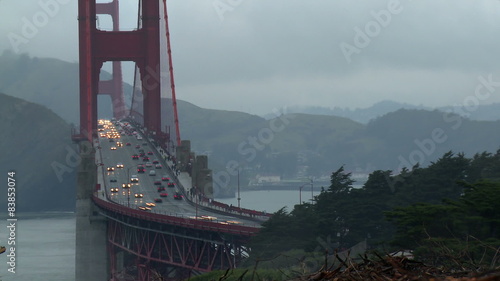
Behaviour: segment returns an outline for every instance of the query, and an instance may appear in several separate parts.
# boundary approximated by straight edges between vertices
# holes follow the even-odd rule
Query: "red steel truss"
[[[151,280],[153,274],[165,277],[172,274],[167,269],[175,268],[176,275],[186,275],[186,272],[208,272],[212,270],[235,268],[248,250],[243,245],[248,243],[249,236],[229,235],[214,231],[203,231],[172,225],[153,223],[109,212],[104,212],[108,219],[107,237],[108,243],[108,255],[110,259],[110,272],[113,280],[125,280],[119,277],[124,273],[117,271],[117,252],[123,252],[133,256],[135,272],[129,273],[134,275],[135,280]]]
[[[93,201],[100,209],[102,215],[108,218],[107,236],[108,244],[108,255],[110,259],[110,273],[115,281],[130,280],[123,277],[123,272],[118,272],[117,252],[128,253],[134,260],[134,272],[128,274],[129,278],[132,273],[134,280],[151,280],[152,274],[160,274],[164,277],[172,275],[165,272],[169,269],[173,270],[177,275],[182,274],[187,275],[191,272],[206,272],[217,269],[226,269],[236,267],[249,250],[244,246],[248,244],[250,238],[258,232],[260,228],[238,225],[230,225],[207,221],[157,214],[134,209],[93,197]]]
[[[135,209],[129,208],[125,206],[100,199],[96,197],[93,197],[93,201],[97,206],[111,214],[128,217],[152,223],[157,223],[198,230],[203,231],[210,231],[232,235],[235,235],[243,237],[250,237],[256,235],[260,231],[258,227],[245,226],[239,225],[223,224],[207,221],[202,221],[191,219],[146,212]]]
[[[216,240],[208,234],[204,233],[199,233],[191,237],[183,235],[183,233],[171,233],[131,227],[113,220],[108,220],[108,240],[110,253],[111,263],[115,268],[111,268],[111,273],[116,272],[116,262],[113,255],[117,249],[125,251],[134,255],[137,259],[139,264],[145,269],[150,268],[143,274],[150,275],[152,262],[190,269],[195,271],[206,272],[216,269],[223,269],[234,268],[241,259],[242,248],[239,244],[229,241]]]

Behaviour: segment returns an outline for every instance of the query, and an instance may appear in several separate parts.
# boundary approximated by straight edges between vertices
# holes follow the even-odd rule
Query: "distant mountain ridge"
[[[0,93],[0,120],[1,124],[0,137],[0,170],[5,176],[8,171],[15,171],[16,189],[16,209],[20,211],[70,211],[75,209],[76,179],[76,158],[72,158],[76,153],[76,146],[71,143],[71,133],[70,126],[60,117],[43,106]],[[1,196],[0,203],[6,207],[7,196]]]
[[[374,119],[388,113],[396,111],[400,109],[419,109],[431,111],[434,110],[438,110],[444,112],[452,112],[472,120],[485,121],[494,121],[500,119],[500,103],[480,105],[473,110],[468,109],[463,106],[449,106],[433,108],[420,105],[414,105],[385,100],[366,108],[358,108],[354,109],[335,107],[334,108],[305,106],[291,106],[287,108],[287,111],[291,113],[303,113],[319,115],[330,115],[344,117],[365,124]],[[267,118],[272,115],[268,115],[263,116]]]
[[[79,70],[78,63],[72,63],[50,58],[32,58],[25,54],[18,55],[8,51],[4,51],[0,57],[0,92],[30,101],[44,106],[55,112],[65,120],[70,123],[78,124],[79,116]],[[111,107],[111,101],[108,96],[99,96],[99,113],[102,114],[108,111]],[[130,100],[132,89],[130,85],[124,83],[124,92],[126,97]],[[107,80],[110,76],[109,72],[102,71],[100,76]]]

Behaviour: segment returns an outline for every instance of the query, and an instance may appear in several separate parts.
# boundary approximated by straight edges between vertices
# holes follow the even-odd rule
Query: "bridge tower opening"
[[[128,110],[125,104],[124,98],[123,87],[122,66],[120,61],[112,61],[112,77],[108,80],[99,80],[99,90],[98,94],[103,95],[109,95],[112,101],[113,117],[117,119],[125,118],[128,114]],[[112,26],[112,31],[120,31],[119,8],[119,0],[114,0],[107,3],[96,3],[96,14],[102,14],[111,16]]]

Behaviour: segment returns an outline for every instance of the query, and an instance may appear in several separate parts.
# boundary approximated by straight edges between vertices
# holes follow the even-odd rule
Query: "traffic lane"
[[[193,206],[185,200],[176,200],[172,198],[176,188],[168,188],[167,186],[165,191],[169,194],[167,198],[162,198],[163,203],[156,203],[156,207],[151,208],[156,212],[183,217],[188,217],[203,216],[211,218],[217,221],[238,221],[247,225],[255,225],[255,222],[233,217],[228,215],[222,215]],[[162,169],[158,169],[156,177],[147,175],[151,169],[147,169],[144,174],[137,174],[139,177],[139,184],[133,185],[129,196],[128,192],[121,192],[121,202],[126,198],[129,203],[135,205],[144,205],[145,203],[154,202],[154,198],[160,198],[154,182],[162,173],[166,173],[173,179],[172,175],[168,171],[167,167],[162,167]],[[140,164],[144,163],[143,159],[136,160],[132,160],[132,154],[139,154],[139,149],[144,149],[145,153],[151,151],[157,156],[156,148],[151,147],[149,144],[143,145],[146,140],[137,140],[132,136],[122,136],[120,140],[124,143],[123,147],[117,147],[117,150],[107,150],[109,163],[122,161],[127,169],[130,169],[130,173]],[[130,198],[136,193],[142,193],[144,198]],[[120,175],[120,179],[124,178],[128,181],[127,176]],[[108,145],[104,145],[111,147],[113,143],[108,141]],[[132,144],[129,146],[125,145],[128,141]],[[157,159],[164,165],[163,159]],[[139,148],[134,147],[139,143]]]
[[[143,187],[142,191],[151,195],[150,199],[154,199],[159,197],[159,196],[150,191],[152,190],[156,192],[156,186],[154,185],[154,181],[159,180],[163,174],[167,176],[167,177],[172,178],[172,176],[167,168],[166,169],[163,164],[161,169],[157,169],[154,167],[146,167],[144,174],[136,173],[139,177]],[[143,148],[146,153],[150,151],[154,153],[155,149],[150,146],[149,144],[145,146],[140,143],[140,148],[135,148],[135,144],[131,142],[131,137],[127,137],[123,140],[129,142],[133,145],[129,146],[125,146],[128,155],[124,156],[127,158],[127,165],[132,165],[135,167],[139,164],[145,164],[145,161],[141,161],[142,159],[137,160],[133,160],[131,155],[139,153],[138,149]],[[155,171],[156,175],[152,176],[148,176],[150,171]],[[157,159],[160,163],[163,162],[162,159]],[[151,162],[157,158],[153,158],[149,160]],[[161,182],[165,187],[166,182]],[[150,189],[146,186],[151,186],[151,190]]]
[[[183,200],[177,200],[173,198],[177,188],[165,187],[165,191],[169,196],[162,198],[157,190],[158,186],[154,185],[155,180],[160,179],[159,174],[165,173],[172,179],[172,175],[166,171],[166,168],[158,169],[148,168],[145,173],[133,173],[130,171],[136,171],[137,164],[142,164],[145,162],[140,160],[132,160],[131,154],[138,153],[138,150],[132,142],[130,146],[117,147],[117,150],[106,149],[112,146],[113,142],[109,142],[103,146],[106,165],[112,166],[121,161],[124,165],[123,169],[115,170],[115,176],[121,181],[128,182],[130,174],[137,174],[139,180],[139,184],[133,184],[130,189],[130,195],[128,190],[122,190],[115,198],[122,202],[126,200],[129,203],[135,205],[145,205],[145,203],[153,203],[156,198],[162,199],[163,203],[156,203],[155,210],[166,213],[182,216],[206,216],[215,217],[214,213],[199,208],[197,213],[196,207]],[[148,151],[153,150],[149,145],[145,146],[141,145],[140,147]],[[157,176],[149,176],[150,170],[156,170]],[[136,194],[143,194],[142,199],[134,199]],[[131,139],[123,138],[122,142],[131,142]],[[162,185],[165,186],[167,182],[162,181]],[[227,219],[233,219],[230,217],[224,217]]]
[[[113,175],[117,180],[117,184],[120,190],[118,194],[123,196],[116,196],[113,198],[121,200],[125,199],[125,196],[128,202],[129,196],[128,192],[130,191],[132,197],[133,195],[139,192],[136,184],[132,184],[131,189],[123,188],[122,184],[130,183],[130,176],[136,174],[137,172],[135,165],[131,160],[127,157],[130,152],[126,152],[128,147],[117,147],[117,150],[111,150],[107,147],[112,147],[112,143],[104,143],[100,146],[103,152],[103,159],[106,166],[111,167],[115,167]],[[122,163],[124,166],[124,168],[116,168],[117,163]]]
[[[111,177],[115,177],[118,181],[111,185],[117,186],[120,190],[120,193],[122,193],[122,184],[130,182],[129,176],[137,171],[135,170],[133,163],[126,156],[131,152],[127,151],[128,146],[119,147],[115,150],[109,149],[113,146],[116,146],[116,141],[110,142],[105,138],[101,138],[100,141],[101,151],[103,158],[103,163],[107,169],[107,167],[114,167],[114,172],[108,174],[108,182]],[[124,168],[116,168],[117,163],[122,163],[124,166]]]
[[[166,175],[172,179],[172,176],[168,169],[162,165],[162,169],[156,169],[152,167],[147,167],[145,174],[137,173],[135,167],[139,164],[144,164],[144,161],[138,160],[133,160],[131,155],[139,153],[139,149],[144,149],[146,153],[150,151],[156,156],[155,149],[148,144],[143,146],[144,143],[134,142],[135,138],[132,136],[123,136],[119,139],[116,139],[114,142],[102,141],[102,148],[106,167],[107,166],[113,166],[120,162],[124,164],[124,169],[115,169],[115,175],[118,179],[118,181],[128,182],[130,175],[137,174],[139,177],[141,184],[138,185],[143,188],[136,191],[139,192],[150,194],[151,200],[159,197],[155,194],[146,186],[151,186],[154,191],[156,187],[153,182],[158,179],[163,175]],[[115,145],[119,141],[125,145],[121,147],[117,146],[115,150],[111,150],[110,147]],[[150,179],[143,175],[148,175],[152,169],[156,172],[156,176],[149,176]],[[169,191],[165,190],[170,193],[171,199],[176,190]],[[130,143],[131,145],[127,147],[126,143]],[[126,174],[120,170],[127,171]],[[162,181],[163,186],[167,184]],[[161,158],[157,160],[163,162]],[[134,147],[138,144],[139,148]],[[131,187],[133,191],[135,186]]]
[[[156,198],[160,198],[157,188],[154,184],[154,181],[160,179],[160,174],[166,174],[171,177],[164,168],[160,169],[156,169],[152,167],[148,168],[144,174],[138,173],[136,171],[137,164],[141,164],[145,162],[143,161],[132,160],[131,154],[136,154],[135,147],[129,146],[117,147],[117,150],[107,149],[114,143],[110,142],[110,143],[102,145],[104,160],[106,166],[112,166],[121,161],[124,165],[124,169],[115,169],[114,176],[117,176],[119,182],[129,182],[129,175],[137,174],[139,180],[139,184],[132,184],[130,191],[130,195],[128,190],[123,190],[117,194],[113,198],[122,202],[126,199],[128,204],[138,204],[153,203]],[[166,212],[179,213],[188,212],[190,206],[183,203],[173,201],[173,197],[174,189],[166,188],[166,192],[171,196],[161,199],[171,204],[164,204],[158,203],[159,208]],[[142,192],[143,196],[142,199],[136,200],[130,200],[130,198],[135,198],[135,194],[141,194]],[[154,176],[149,176],[149,171],[153,170],[158,173]],[[131,141],[123,137],[122,142],[129,142]],[[184,205],[183,209],[178,207],[179,204]],[[147,149],[151,148],[148,146],[141,146]],[[166,181],[161,183],[165,185]]]

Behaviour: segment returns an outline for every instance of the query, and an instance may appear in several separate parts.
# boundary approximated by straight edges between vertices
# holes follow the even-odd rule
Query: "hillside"
[[[414,165],[417,161],[424,166],[435,160],[448,151],[463,152],[468,156],[472,156],[483,151],[494,152],[500,148],[500,121],[473,121],[454,114],[437,111],[415,110],[406,110],[402,109],[385,115],[370,122],[366,127],[363,137],[376,139],[381,143],[380,147],[365,154],[365,161],[378,169],[386,169],[395,170],[404,166]]]
[[[32,58],[25,54],[19,55],[6,51],[0,57],[0,92],[15,96],[22,99],[45,106],[55,112],[69,123],[78,124],[79,116],[79,70],[78,63],[71,63],[49,58]],[[99,114],[104,115],[111,110],[111,99],[107,96],[99,96]],[[131,97],[131,86],[124,83],[124,92],[127,97]],[[109,79],[110,75],[108,72],[102,71],[100,76],[104,79]]]
[[[297,170],[297,165],[307,165],[312,167],[318,175],[329,170],[333,163],[321,155],[333,146],[336,159],[341,159],[347,161],[352,157],[350,152],[345,149],[345,142],[361,131],[364,125],[342,117],[304,114],[285,114],[269,120],[253,115],[239,112],[204,109],[185,102],[178,102],[179,109],[181,132],[183,139],[189,139],[192,143],[192,149],[198,153],[209,154],[210,167],[216,171],[224,170],[228,161],[237,161],[243,167],[253,168],[257,166],[262,173],[277,173],[289,177],[294,177]]]
[[[264,125],[266,121],[262,118],[255,115],[234,111],[230,111],[206,109],[199,107],[187,102],[182,101],[178,101],[178,105],[181,133],[182,138],[192,140],[192,148],[200,152],[213,150],[214,146],[223,145],[226,143],[233,143],[239,140],[239,136],[243,135]],[[217,124],[217,126],[212,125]]]
[[[72,151],[75,147],[71,142],[69,125],[52,111],[42,106],[0,93],[0,119],[2,123],[0,133],[0,155],[2,155],[0,163],[0,170],[5,178],[8,171],[16,171],[16,203],[18,211],[38,211],[71,210],[75,209],[75,194],[76,174],[73,159],[68,160],[68,151]],[[6,196],[1,196],[2,205],[6,207]]]
[[[463,105],[446,106],[434,108],[426,106],[403,103],[388,100],[384,100],[365,108],[355,108],[355,109],[335,107],[331,108],[320,106],[301,106],[299,105],[288,107],[288,111],[291,113],[302,113],[320,115],[330,115],[343,117],[365,124],[377,118],[400,109],[418,109],[431,111],[435,109],[444,112],[453,112],[469,119],[480,121],[493,121],[500,120],[500,103],[486,104],[480,105],[476,108],[471,109],[470,107]]]
[[[355,109],[336,107],[330,108],[319,106],[312,107],[308,106],[292,106],[288,108],[289,112],[294,113],[300,113],[338,116],[346,118],[365,124],[372,120],[388,113],[401,109],[423,109],[430,110],[430,108],[422,106],[417,106],[405,103],[402,103],[386,100],[373,104],[372,106],[365,108],[355,108]]]
[[[392,112],[373,120],[366,125],[342,117],[302,114],[289,114],[281,116],[287,123],[283,123],[279,117],[269,120],[239,112],[224,112],[200,108],[184,103],[180,106],[181,118],[188,118],[181,123],[183,138],[192,139],[193,149],[199,153],[210,152],[210,163],[215,172],[225,171],[226,163],[233,160],[237,161],[242,167],[249,168],[254,171],[246,173],[247,177],[251,177],[258,173],[278,174],[285,178],[295,178],[301,171],[301,167],[305,169],[305,175],[318,177],[328,175],[333,170],[343,165],[351,172],[368,173],[376,169],[397,171],[403,167],[410,167],[419,162],[421,166],[427,166],[448,151],[462,152],[470,157],[477,153],[485,151],[494,152],[500,148],[500,121],[474,121],[449,113],[412,109],[404,109]],[[272,124],[279,126],[284,125],[282,130],[271,130]],[[182,108],[185,106],[190,108],[188,117]],[[257,144],[250,144],[251,139],[255,140]]]

